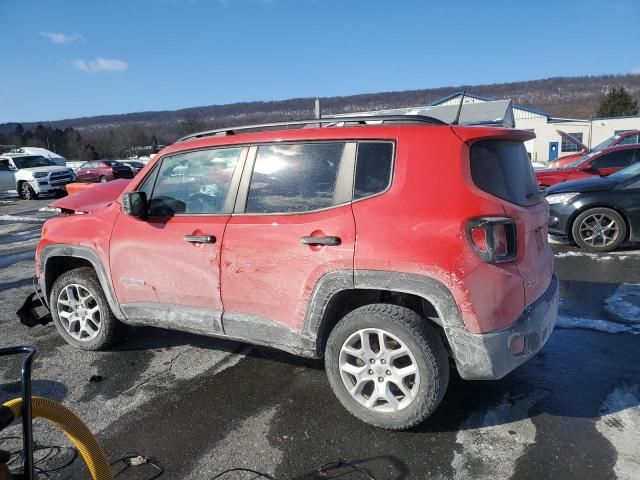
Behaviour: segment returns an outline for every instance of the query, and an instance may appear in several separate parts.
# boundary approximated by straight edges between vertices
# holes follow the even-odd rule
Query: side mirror
[[[122,200],[122,209],[125,214],[134,217],[142,219],[146,219],[148,210],[148,205],[146,193],[138,191],[123,193]]]

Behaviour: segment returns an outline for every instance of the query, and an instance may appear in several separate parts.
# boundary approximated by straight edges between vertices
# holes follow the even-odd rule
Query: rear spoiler
[[[529,131],[507,128],[488,127],[457,126],[452,126],[451,128],[454,134],[464,142],[469,143],[479,140],[490,139],[499,139],[521,141],[526,141],[534,139],[536,137],[534,133]]]

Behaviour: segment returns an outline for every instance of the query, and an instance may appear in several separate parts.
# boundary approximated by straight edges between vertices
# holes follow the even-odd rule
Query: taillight
[[[489,263],[499,263],[511,261],[517,256],[517,230],[515,222],[512,219],[503,217],[480,217],[469,220],[467,224],[467,237],[470,244],[477,255],[485,261]]]

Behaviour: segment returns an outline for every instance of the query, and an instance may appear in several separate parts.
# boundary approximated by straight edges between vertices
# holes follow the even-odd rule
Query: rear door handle
[[[185,235],[184,240],[191,243],[211,243],[211,244],[216,242],[216,238],[215,236],[207,235]]]
[[[301,243],[308,245],[315,246],[337,246],[341,245],[341,238],[334,236],[305,236],[301,238]]]

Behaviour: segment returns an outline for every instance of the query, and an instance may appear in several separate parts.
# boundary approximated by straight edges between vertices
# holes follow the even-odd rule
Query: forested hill
[[[161,144],[171,143],[180,135],[202,129],[262,122],[312,118],[314,105],[313,98],[297,98],[288,100],[264,102],[259,101],[199,107],[170,111],[141,112],[27,123],[21,124],[24,131],[32,130],[37,138],[37,127],[41,124],[46,127],[44,133],[55,129],[60,137],[65,129],[74,129],[75,141],[83,149],[92,148],[91,155],[110,156],[119,155],[126,146],[145,144],[153,139]],[[349,96],[321,98],[323,114],[328,114],[424,105],[450,94],[466,88],[467,92],[488,97],[513,99],[515,104],[526,105],[549,113],[557,117],[574,118],[587,118],[595,114],[600,100],[610,88],[622,86],[636,98],[640,100],[640,75],[604,75],[584,77],[560,77],[529,81],[484,85],[462,85],[428,89],[391,92],[368,93]],[[0,139],[9,144],[22,141],[15,135],[17,123],[0,124]],[[82,153],[68,150],[68,154],[75,156]],[[35,142],[27,140],[23,139],[26,145]],[[68,138],[64,143],[69,144]]]

